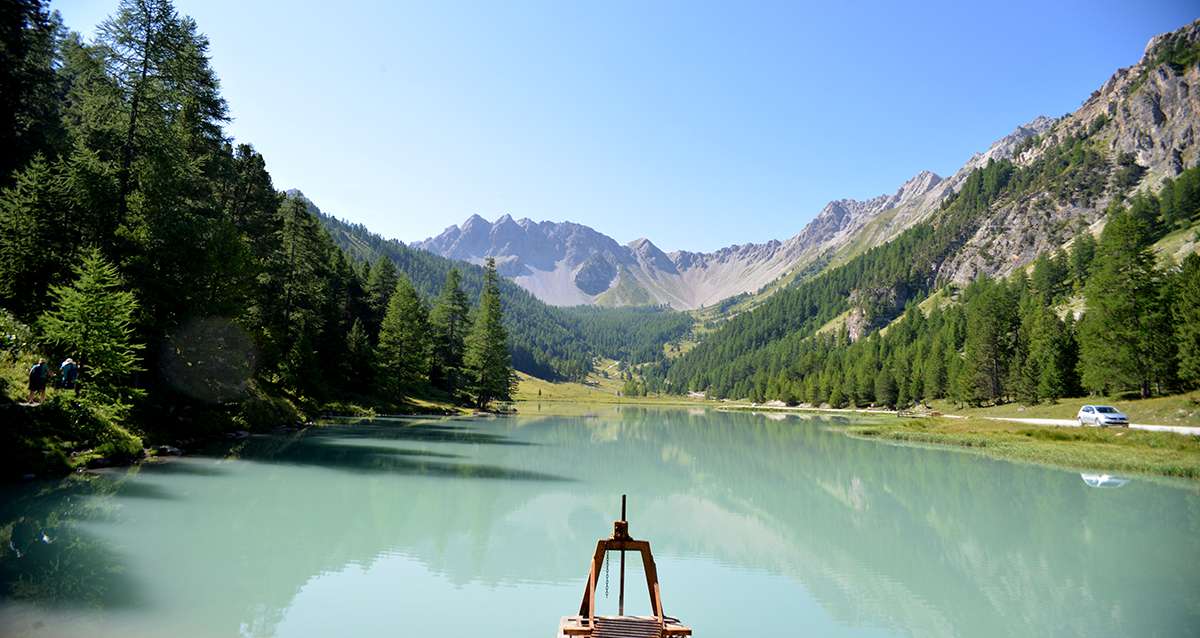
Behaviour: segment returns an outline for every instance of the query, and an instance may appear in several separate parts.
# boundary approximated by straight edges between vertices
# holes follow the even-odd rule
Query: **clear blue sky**
[[[586,223],[622,242],[646,235],[663,249],[702,250],[793,235],[832,198],[865,198],[891,191],[921,169],[949,175],[976,151],[1039,114],[1060,115],[1072,111],[1117,68],[1137,62],[1148,38],[1199,17],[1196,3],[1178,0],[1021,2],[804,3],[592,2],[271,2],[259,0],[176,0],[211,39],[213,61],[234,118],[228,132],[262,151],[279,188],[300,188],[325,210],[406,242],[422,239],[475,214]],[[90,35],[117,0],[62,0],[54,4],[69,27]]]

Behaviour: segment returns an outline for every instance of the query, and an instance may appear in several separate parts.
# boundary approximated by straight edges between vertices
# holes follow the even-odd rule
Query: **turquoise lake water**
[[[970,454],[856,440],[836,432],[847,420],[635,407],[585,407],[583,416],[538,416],[538,406],[523,406],[523,416],[482,419],[422,420],[385,419],[247,439],[226,450],[58,481],[8,486],[0,495],[0,570],[0,636],[465,636],[553,637],[560,616],[577,611],[596,539],[609,534],[626,492],[631,535],[652,541],[667,613],[694,627],[697,636],[1200,636],[1200,486],[1135,477],[1120,488],[1091,488],[1078,473],[984,459]],[[649,610],[638,561],[629,556],[626,612]],[[615,611],[618,573],[615,558],[599,594],[600,611]]]

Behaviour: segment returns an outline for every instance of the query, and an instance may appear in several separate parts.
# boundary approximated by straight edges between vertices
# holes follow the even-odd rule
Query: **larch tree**
[[[141,369],[140,354],[143,347],[135,338],[134,318],[138,310],[138,303],[133,293],[125,290],[125,284],[115,266],[109,262],[95,249],[86,253],[75,270],[76,278],[71,284],[52,287],[53,308],[39,317],[38,326],[45,340],[79,361],[81,369],[81,383],[85,393],[94,393],[110,403],[119,404],[128,399],[132,393],[127,384],[133,374]]]
[[[123,127],[118,175],[119,185],[119,206],[123,217],[128,205],[128,197],[133,190],[134,165],[144,150],[157,146],[155,139],[163,136],[168,114],[185,115],[189,109],[204,126],[205,132],[220,137],[220,125],[228,119],[226,104],[219,94],[219,85],[207,62],[208,39],[197,33],[195,22],[190,17],[181,17],[169,0],[122,0],[117,12],[99,25],[98,42],[103,52],[107,70],[123,94],[127,110]]]
[[[375,364],[374,360],[375,356],[370,337],[360,318],[355,318],[346,336],[345,353],[342,363],[344,372],[343,377],[359,392],[369,391],[374,373]]]
[[[986,401],[999,401],[1005,396],[1010,360],[1016,344],[1016,330],[1017,326],[1016,305],[1005,283],[980,280],[968,287],[966,339],[964,345],[964,367],[960,381],[964,392],[963,399],[976,405]]]
[[[1177,276],[1173,310],[1178,358],[1178,373],[1181,381],[1192,386],[1200,385],[1200,255],[1193,253],[1186,257]]]
[[[26,319],[44,305],[50,285],[60,283],[71,273],[71,263],[81,241],[80,232],[72,222],[74,206],[69,180],[60,163],[48,161],[37,154],[16,176],[14,184],[0,193],[0,303]]]
[[[398,278],[398,271],[393,261],[385,256],[381,256],[372,263],[368,272],[365,285],[366,302],[371,315],[368,327],[377,332],[386,313],[391,297],[395,291]]]
[[[384,316],[377,341],[376,352],[376,382],[382,391],[393,394],[414,389],[428,380],[431,350],[429,331],[428,312],[423,301],[407,277],[400,274]]]
[[[495,401],[510,401],[517,380],[512,368],[507,331],[503,324],[502,311],[495,262],[492,257],[486,261],[484,284],[473,327],[467,338],[464,356],[464,364],[467,387],[474,400],[476,407],[483,409]]]
[[[1097,250],[1095,264],[1085,289],[1087,309],[1079,323],[1080,369],[1083,386],[1089,391],[1101,393],[1135,388],[1144,397],[1150,396],[1155,383],[1163,377],[1164,367],[1174,362],[1173,343],[1162,336],[1170,334],[1169,307],[1161,307],[1162,276],[1155,266],[1155,257],[1145,246],[1145,230],[1137,218],[1122,212],[1114,216],[1104,229]]]
[[[431,368],[431,378],[435,385],[453,393],[461,387],[466,335],[470,328],[469,321],[469,304],[467,296],[461,287],[461,273],[454,267],[448,273],[444,284],[431,312],[430,319],[433,342],[433,360]]]
[[[1082,289],[1088,278],[1091,266],[1095,256],[1096,242],[1090,231],[1085,228],[1079,232],[1073,240],[1069,254],[1069,266],[1071,278],[1077,290]]]

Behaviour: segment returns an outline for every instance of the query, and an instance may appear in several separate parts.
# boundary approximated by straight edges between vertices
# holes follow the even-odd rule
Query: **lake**
[[[697,636],[1183,636],[1200,634],[1200,489],[1196,484],[1135,477],[1120,487],[1091,487],[1079,473],[985,459],[972,454],[855,440],[838,432],[847,419],[620,406],[581,407],[576,416],[541,416],[537,405],[523,405],[521,416],[477,419],[381,419],[240,440],[214,453],[6,488],[0,493],[0,537],[13,539],[0,549],[0,636],[453,636],[552,637],[560,617],[577,611],[596,539],[611,533],[622,493],[629,494],[630,533],[652,542],[666,611],[694,628]],[[627,613],[649,610],[638,560],[628,556]],[[600,611],[617,608],[616,557],[598,589]]]

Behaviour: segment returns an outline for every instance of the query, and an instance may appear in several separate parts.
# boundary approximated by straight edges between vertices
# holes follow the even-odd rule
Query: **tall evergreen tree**
[[[60,163],[47,161],[39,154],[16,175],[15,183],[0,194],[0,302],[26,319],[38,309],[43,307],[51,284],[60,283],[70,274],[72,262],[82,238],[73,218],[74,204],[69,180]]]
[[[1051,303],[1063,293],[1063,285],[1068,282],[1070,274],[1066,256],[1061,251],[1057,251],[1052,255],[1043,253],[1035,259],[1032,271],[1030,285],[1040,302],[1045,305]]]
[[[461,275],[457,268],[452,268],[448,273],[444,284],[431,312],[430,320],[433,337],[433,360],[431,372],[432,381],[439,387],[452,392],[460,388],[462,380],[462,370],[466,336],[470,328],[469,321],[469,305],[467,297],[461,286]]]
[[[311,392],[317,390],[323,381],[317,351],[322,332],[327,329],[328,313],[324,310],[331,297],[330,253],[333,249],[329,239],[301,201],[289,199],[280,207],[278,221],[279,248],[270,255],[260,293],[264,296],[261,323],[264,333],[262,343],[264,366],[269,370],[277,369],[288,386]]]
[[[1006,394],[1005,382],[1008,377],[1010,361],[1016,343],[1016,329],[1018,325],[1014,300],[1005,284],[979,279],[969,287],[967,293],[967,323],[963,377],[961,378],[963,398],[972,403],[1001,400]]]
[[[354,390],[363,393],[371,391],[375,368],[375,355],[370,338],[360,318],[355,318],[349,331],[346,336],[345,355],[342,359],[342,363],[344,370],[344,377]]]
[[[886,367],[879,370],[876,375],[874,382],[874,391],[876,404],[887,407],[892,408],[896,406],[898,397],[896,381],[891,372]]]
[[[428,312],[422,300],[406,276],[400,275],[386,311],[377,341],[376,356],[376,382],[384,392],[393,394],[416,389],[428,379],[431,349],[428,318]]]
[[[395,291],[398,280],[398,271],[392,260],[381,255],[370,267],[365,284],[366,303],[371,313],[368,323],[368,328],[372,328],[377,332],[385,314],[392,295]]]
[[[169,0],[122,0],[117,12],[99,25],[99,43],[104,53],[107,68],[123,95],[127,106],[119,164],[119,205],[122,218],[128,206],[128,197],[134,188],[134,164],[146,151],[155,148],[154,140],[165,134],[170,122],[161,118],[172,113],[191,118],[203,128],[202,134],[219,140],[221,124],[228,119],[226,105],[219,93],[218,83],[208,63],[208,39],[198,33],[195,22],[190,17],[181,17]],[[173,109],[174,105],[184,105],[182,110]]]
[[[138,303],[133,293],[125,290],[125,285],[116,268],[93,249],[86,254],[75,270],[76,278],[71,284],[52,287],[53,309],[43,314],[38,323],[44,339],[77,360],[81,367],[81,385],[86,393],[95,393],[105,400],[118,403],[128,399],[131,393],[129,383],[133,374],[141,369],[140,354],[143,346],[135,340],[134,317],[138,310]]]
[[[1193,253],[1186,257],[1176,278],[1173,313],[1178,354],[1179,372],[1180,380],[1191,386],[1200,385],[1200,255]]]
[[[55,70],[58,59],[58,43],[62,26],[57,14],[50,11],[43,0],[6,0],[0,7],[0,150],[0,185],[7,185],[9,176],[36,154],[61,145],[62,132],[59,118],[58,81]]]
[[[1028,359],[1031,368],[1036,369],[1036,394],[1038,398],[1054,401],[1066,395],[1073,385],[1072,378],[1074,374],[1070,342],[1071,336],[1062,321],[1046,306],[1038,306],[1033,312],[1029,340],[1029,354]]]
[[[488,258],[485,267],[485,281],[473,327],[467,338],[464,356],[464,364],[467,388],[473,397],[477,408],[485,408],[495,401],[510,401],[516,382],[516,377],[511,366],[507,332],[502,321],[502,311],[494,258]]]
[[[1085,228],[1078,233],[1072,242],[1069,258],[1071,276],[1077,290],[1083,288],[1089,276],[1096,249],[1096,241],[1090,232]]]
[[[1086,286],[1087,310],[1079,324],[1082,384],[1092,392],[1135,389],[1144,397],[1150,396],[1154,384],[1165,376],[1164,366],[1173,361],[1172,342],[1162,336],[1171,333],[1168,317],[1169,308],[1162,307],[1161,273],[1155,268],[1155,257],[1146,247],[1146,230],[1138,219],[1126,213],[1119,213],[1109,221],[1101,237],[1096,256],[1096,265]]]

